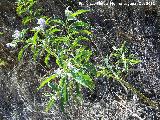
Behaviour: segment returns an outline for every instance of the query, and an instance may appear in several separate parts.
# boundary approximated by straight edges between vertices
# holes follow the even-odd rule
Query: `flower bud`
[[[40,19],[36,19],[38,20],[37,24],[40,26],[38,27],[42,29],[43,28],[44,29],[46,25],[46,23],[45,19],[41,18]]]
[[[21,36],[21,35],[20,31],[16,30],[15,30],[14,34],[11,36],[15,39],[19,39]]]

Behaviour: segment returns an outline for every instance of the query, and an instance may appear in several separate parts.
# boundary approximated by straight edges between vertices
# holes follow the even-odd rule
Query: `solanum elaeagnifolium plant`
[[[40,10],[36,11],[35,7],[37,3],[37,0],[18,0],[17,5],[17,11],[18,15],[22,16],[25,29],[20,31],[16,30],[13,35],[14,40],[10,43],[6,43],[7,47],[21,47],[18,56],[18,60],[20,60],[26,55],[23,53],[31,53],[30,56],[32,56],[33,61],[37,61],[43,58],[46,66],[51,67],[50,59],[55,59],[58,67],[56,70],[47,77],[43,79],[38,88],[38,90],[42,89],[45,86],[50,88],[52,92],[47,94],[50,99],[47,105],[46,110],[47,111],[53,106],[55,102],[59,104],[63,112],[66,104],[72,99],[77,101],[82,100],[82,87],[88,88],[92,91],[95,86],[93,80],[96,77],[103,76],[101,77],[107,76],[108,78],[112,78],[123,84],[121,85],[130,89],[147,101],[150,102],[148,98],[147,98],[133,87],[129,83],[124,80],[126,78],[123,76],[127,75],[128,71],[134,64],[141,62],[132,55],[127,54],[127,50],[124,44],[118,48],[113,47],[113,51],[104,61],[105,65],[94,65],[90,60],[92,55],[92,51],[88,47],[83,44],[83,41],[88,41],[89,43],[92,36],[90,30],[90,26],[88,23],[81,21],[79,15],[86,13],[89,10],[79,10],[75,12],[70,11],[68,6],[65,11],[65,18],[64,20],[40,15]],[[35,21],[37,21],[37,25],[34,25]]]
[[[145,96],[139,91],[129,83],[125,80],[129,72],[128,71],[132,70],[133,65],[135,65],[141,62],[140,60],[136,58],[134,54],[130,54],[126,46],[126,42],[124,42],[121,46],[117,48],[114,45],[113,50],[113,52],[104,59],[104,65],[102,65],[98,66],[97,76],[106,76],[107,78],[111,78],[119,82],[123,86],[127,93],[127,88],[136,94],[144,101],[148,104],[154,107],[156,107],[156,103]]]
[[[58,67],[51,75],[44,79],[42,81],[38,89],[39,90],[44,87],[48,85],[53,92],[46,95],[50,97],[50,99],[46,108],[46,111],[48,111],[56,101],[59,101],[60,105],[62,111],[64,111],[64,107],[70,99],[80,100],[82,99],[82,95],[81,91],[82,87],[89,88],[87,89],[94,90],[94,83],[92,79],[96,73],[95,69],[93,64],[89,62],[90,58],[92,54],[91,50],[88,49],[87,46],[83,45],[83,41],[89,41],[91,37],[91,33],[89,29],[89,24],[84,22],[79,19],[79,15],[88,12],[88,10],[79,10],[75,12],[70,11],[67,6],[65,13],[66,19],[64,20],[52,18],[49,18],[45,16],[41,16],[40,18],[36,18],[38,23],[32,28],[28,28],[21,31],[16,30],[13,36],[14,40],[6,45],[9,47],[15,47],[21,43],[22,47],[18,55],[18,59],[21,60],[23,57],[25,52],[30,52],[33,57],[34,62],[35,61],[45,55],[44,61],[48,67],[52,63],[49,63],[50,59],[56,59],[56,63]],[[34,0],[20,0],[18,3],[18,10],[19,15],[25,14],[29,14],[30,18],[34,17],[34,13],[32,10],[32,6],[37,2]],[[29,38],[25,36],[30,32],[32,33]],[[27,5],[27,9],[22,5]],[[25,22],[26,26],[28,22]],[[32,21],[32,19],[29,20]]]

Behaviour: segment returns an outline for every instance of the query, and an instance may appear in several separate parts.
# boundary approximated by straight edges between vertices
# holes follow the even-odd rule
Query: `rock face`
[[[42,65],[35,65],[31,62],[18,63],[16,60],[16,50],[11,50],[6,48],[5,44],[12,41],[11,35],[15,29],[21,29],[21,18],[16,15],[15,8],[15,1],[8,0],[0,1],[0,31],[5,35],[0,37],[0,57],[8,62],[8,66],[0,68],[0,119],[9,120],[28,120],[30,119],[35,120],[56,119],[54,120],[72,119],[87,120],[89,119],[94,120],[99,119],[103,120],[114,119],[124,120],[131,119],[137,119],[156,120],[160,119],[158,110],[150,107],[143,103],[137,96],[130,93],[127,96],[123,88],[117,82],[102,78],[95,79],[96,88],[93,94],[84,89],[85,100],[83,106],[78,106],[72,105],[68,108],[69,116],[67,117],[60,112],[57,108],[53,108],[50,113],[45,113],[43,110],[47,99],[43,97],[41,91],[37,93],[36,89],[39,84],[39,79],[45,70]],[[129,73],[127,80],[145,95],[151,99],[160,102],[160,71],[159,67],[160,63],[160,8],[157,0],[154,6],[146,6],[142,5],[136,6],[119,5],[118,2],[111,1],[116,4],[114,6],[104,5],[110,1],[107,1],[103,4],[98,0],[94,2],[90,0],[85,1],[81,0],[69,2],[65,0],[40,0],[39,5],[47,11],[43,14],[50,16],[56,15],[62,18],[64,17],[64,10],[69,5],[75,10],[82,8],[86,8],[92,11],[82,18],[83,19],[91,23],[93,27],[94,36],[95,36],[93,40],[100,53],[104,56],[109,53],[110,53],[112,45],[118,46],[125,39],[130,47],[130,51],[138,56],[143,62],[136,66],[136,70]]]

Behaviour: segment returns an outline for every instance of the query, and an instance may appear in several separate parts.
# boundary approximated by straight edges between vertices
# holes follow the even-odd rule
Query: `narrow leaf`
[[[23,55],[23,51],[24,53],[25,49],[27,49],[30,44],[25,45],[23,48],[22,48],[18,54],[18,60],[22,60],[21,59]]]
[[[58,91],[58,85],[56,83],[52,83],[48,82],[48,86],[53,90]]]
[[[55,102],[54,97],[52,96],[49,101],[46,107],[45,111],[48,112],[51,108]]]
[[[79,32],[84,33],[88,35],[91,35],[93,33],[87,30],[82,30]]]
[[[64,99],[63,100],[65,101],[63,101],[65,104],[68,100],[68,95],[67,91],[68,93],[67,88],[67,84],[65,80],[63,87],[63,91],[62,94]]]
[[[77,99],[81,101],[82,99],[81,89],[79,84],[77,82],[76,85],[76,97],[79,98]]]
[[[54,19],[53,22],[59,24],[63,25],[64,23],[62,20],[58,19]]]
[[[70,25],[73,26],[80,27],[80,26],[84,27],[88,27],[89,25],[86,23],[82,21],[77,21],[72,24]]]
[[[32,39],[33,40],[33,44],[36,45],[37,44],[38,32],[40,31],[35,32],[35,33]]]
[[[129,63],[133,64],[137,64],[141,62],[141,60],[136,59],[138,60],[134,59],[136,60],[133,59],[129,61],[131,62]]]
[[[55,79],[57,76],[57,74],[54,74],[52,75],[46,79],[42,81],[42,82],[38,88],[39,91],[43,86],[44,88],[44,84],[45,85],[53,79]]]
[[[81,72],[76,70],[72,70],[72,75],[75,81],[82,85],[83,86],[89,88],[91,90],[93,90],[94,86],[94,84],[92,80],[88,74],[85,74]]]
[[[50,55],[49,52],[45,58],[45,61],[44,61],[47,66],[48,66],[48,64],[50,57],[51,53]]]
[[[72,14],[70,15],[74,17],[75,17],[83,13],[89,12],[89,10],[78,10]]]

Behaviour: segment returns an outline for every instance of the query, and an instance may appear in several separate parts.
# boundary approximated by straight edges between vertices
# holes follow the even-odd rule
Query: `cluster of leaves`
[[[30,22],[35,19],[36,16],[40,16],[41,10],[42,9],[38,9],[36,8],[37,2],[37,0],[18,0],[17,3],[17,10],[16,8],[17,14],[22,17],[23,17],[22,23],[24,24],[24,25],[29,23]]]
[[[104,65],[99,65],[99,71],[97,72],[97,76],[101,76],[109,78],[111,78],[118,81],[124,88],[127,93],[128,93],[127,88],[136,94],[144,101],[148,104],[155,107],[156,105],[156,103],[152,101],[148,98],[145,96],[139,91],[129,83],[125,80],[128,75],[129,71],[132,71],[133,65],[140,63],[141,61],[136,58],[134,54],[130,54],[125,44],[127,43],[125,41],[121,46],[117,48],[114,45],[113,50],[113,52],[108,56],[104,59]]]
[[[45,55],[44,61],[49,68],[50,66],[50,58],[55,59],[58,66],[57,70],[48,77],[43,80],[38,89],[38,90],[47,85],[51,88],[52,92],[46,95],[51,97],[45,110],[48,111],[54,103],[55,101],[59,101],[61,109],[64,111],[64,105],[73,97],[77,100],[82,100],[81,90],[83,86],[91,90],[95,89],[94,88],[94,84],[92,79],[96,72],[93,64],[89,62],[90,58],[92,54],[91,50],[88,49],[87,46],[83,45],[83,41],[89,41],[91,36],[91,32],[89,30],[89,24],[86,23],[78,19],[78,17],[80,14],[88,12],[88,10],[79,10],[73,13],[67,9],[65,11],[66,20],[48,18],[45,16],[39,19],[39,23],[41,27],[36,27],[32,29],[23,29],[18,36],[18,40],[14,40],[14,43],[18,44],[19,43],[24,44],[18,55],[18,59],[21,60],[25,52],[31,51],[33,56],[33,60],[35,61]],[[32,0],[27,2],[22,0],[22,2],[18,2],[18,6],[17,10],[20,15],[29,13],[33,17],[34,12],[32,11],[32,7],[36,1]],[[28,38],[24,37],[29,33],[30,31],[33,35]],[[25,3],[26,7],[21,3]]]
[[[54,91],[53,94],[50,94],[50,100],[47,109],[48,111],[56,99],[60,100],[60,105],[63,111],[64,109],[64,105],[69,101],[70,97],[76,96],[75,97],[75,98],[80,99],[82,98],[81,91],[82,86],[91,89],[89,90],[93,90],[94,86],[94,84],[91,77],[91,71],[87,68],[91,67],[94,68],[94,67],[89,61],[90,57],[92,54],[91,50],[86,49],[88,48],[80,43],[83,41],[88,41],[91,33],[88,30],[88,24],[78,20],[78,15],[89,11],[86,10],[79,10],[74,13],[69,14],[71,15],[66,15],[67,17],[65,21],[62,21],[59,19],[48,20],[50,27],[50,28],[46,30],[45,37],[43,40],[42,44],[43,48],[47,54],[45,58],[45,63],[49,66],[48,61],[50,56],[54,56],[56,58],[56,62],[59,67],[52,75],[43,81],[38,89],[41,89],[44,85],[48,83],[48,86]],[[54,80],[54,83],[49,81]]]
[[[39,16],[38,23],[36,24],[41,25],[34,28],[30,28],[24,29],[20,32],[16,31],[15,35],[16,39],[12,41],[15,44],[8,44],[14,46],[20,43],[23,46],[20,51],[18,55],[18,59],[21,60],[25,52],[31,51],[34,61],[43,57],[45,57],[44,61],[49,68],[51,66],[50,59],[56,59],[56,63],[58,67],[52,74],[43,80],[38,88],[38,91],[46,85],[50,88],[52,92],[47,94],[50,98],[50,99],[46,108],[46,111],[48,111],[56,101],[59,101],[62,112],[65,106],[72,98],[76,100],[82,100],[82,87],[89,88],[87,89],[93,90],[95,86],[93,80],[96,77],[103,76],[107,76],[108,78],[112,78],[120,82],[123,86],[128,88],[143,97],[146,101],[150,101],[144,95],[139,92],[127,82],[124,79],[127,72],[134,64],[138,64],[140,61],[136,59],[133,55],[128,54],[128,51],[125,46],[125,43],[118,48],[113,47],[113,52],[108,56],[104,60],[105,65],[94,65],[90,60],[92,55],[92,51],[88,47],[83,44],[83,41],[90,41],[92,34],[89,28],[90,28],[89,24],[84,22],[80,20],[79,15],[88,12],[88,10],[79,10],[73,13],[72,11],[68,10],[68,6],[65,11],[66,20],[63,20],[55,18],[49,18],[45,16]],[[36,0],[19,0],[18,3],[17,11],[19,15],[23,15],[23,23],[26,25],[30,23],[27,21],[32,21],[39,12],[33,10]],[[29,38],[25,36],[29,33],[32,33]]]
[[[103,72],[110,77],[110,76],[114,76],[116,77],[112,77],[117,79],[119,78],[123,78],[125,74],[126,75],[128,71],[132,66],[141,62],[141,61],[136,58],[135,57],[134,55],[129,53],[128,49],[127,49],[125,44],[126,44],[125,42],[117,48],[114,45],[113,50],[113,51],[110,55],[105,57],[104,62],[105,63],[104,68],[101,68],[105,70],[99,71],[99,76],[100,74],[104,74]],[[111,74],[113,75],[110,75]]]

